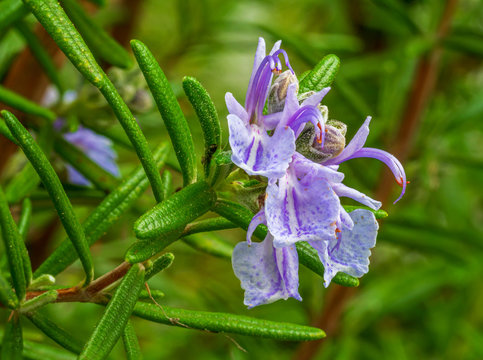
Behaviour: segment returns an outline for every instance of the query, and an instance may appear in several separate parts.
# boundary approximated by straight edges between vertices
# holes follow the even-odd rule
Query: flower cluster
[[[338,171],[338,165],[347,160],[360,157],[369,157],[379,159],[389,167],[402,188],[401,197],[405,192],[406,179],[403,167],[395,157],[382,150],[364,147],[369,131],[370,116],[367,118],[352,140],[345,146],[345,125],[339,122],[327,120],[328,109],[320,103],[331,88],[325,88],[318,92],[298,94],[298,81],[290,65],[286,52],[280,49],[280,41],[276,43],[270,53],[266,56],[265,41],[260,37],[244,106],[237,102],[231,93],[225,94],[228,111],[229,140],[232,151],[232,161],[249,175],[267,177],[267,185],[264,204],[252,220],[247,233],[247,241],[237,244],[232,259],[234,271],[245,291],[245,305],[252,307],[291,297],[301,300],[298,290],[298,256],[295,244],[300,241],[306,241],[316,250],[325,268],[323,284],[327,287],[338,271],[361,278],[368,271],[370,248],[375,246],[378,224],[372,211],[360,209],[347,213],[341,205],[339,197],[349,197],[375,210],[380,209],[381,203],[343,184],[344,174]],[[251,243],[251,236],[259,224],[268,225],[268,234],[262,243]],[[289,70],[282,73],[281,54]],[[274,73],[279,75],[272,85]]]

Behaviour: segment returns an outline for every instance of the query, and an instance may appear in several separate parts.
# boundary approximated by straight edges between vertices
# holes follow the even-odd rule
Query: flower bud
[[[268,98],[268,114],[279,112],[283,110],[287,93],[288,86],[293,83],[297,84],[297,92],[299,87],[297,78],[289,69],[278,76],[273,83],[273,85],[271,86]]]
[[[317,163],[321,163],[338,155],[341,153],[345,146],[345,137],[347,126],[342,122],[334,120],[328,120],[325,125],[325,135],[323,148],[317,139],[315,129],[313,125],[308,123],[296,141],[296,148],[298,152],[307,158]]]

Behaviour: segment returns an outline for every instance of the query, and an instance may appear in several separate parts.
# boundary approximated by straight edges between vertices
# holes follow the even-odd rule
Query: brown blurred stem
[[[425,56],[419,60],[412,83],[411,89],[399,127],[391,152],[404,164],[410,152],[412,142],[416,135],[423,113],[436,85],[441,58],[443,49],[439,46],[439,40],[445,37],[448,33],[458,0],[446,0],[445,8],[436,34],[436,46]],[[356,288],[346,288],[332,285],[326,296],[326,305],[319,316],[312,324],[325,330],[328,336],[327,340],[308,342],[301,345],[294,355],[293,360],[308,360],[313,358],[322,347],[324,343],[337,333],[342,315],[348,300],[356,293]],[[375,192],[375,198],[386,204],[395,183],[393,176],[388,170],[384,170],[381,180]]]

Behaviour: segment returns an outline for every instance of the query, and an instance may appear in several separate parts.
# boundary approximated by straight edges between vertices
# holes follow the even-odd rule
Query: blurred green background
[[[203,147],[201,132],[194,113],[182,91],[181,82],[184,75],[196,76],[210,93],[218,109],[227,142],[224,95],[229,90],[240,100],[244,99],[258,37],[262,35],[270,46],[280,38],[297,75],[311,69],[325,54],[334,53],[341,58],[341,69],[324,103],[329,107],[330,117],[347,123],[349,140],[369,114],[373,116],[367,146],[385,149],[396,155],[405,167],[410,183],[402,200],[394,206],[399,189],[379,162],[368,159],[357,159],[343,164],[341,170],[346,173],[345,183],[382,201],[390,216],[382,221],[377,246],[372,252],[370,272],[362,278],[360,288],[346,289],[333,284],[326,290],[320,278],[304,268],[300,269],[300,292],[305,301],[288,300],[247,310],[243,304],[243,293],[228,261],[197,252],[180,241],[169,248],[176,256],[173,266],[150,281],[151,287],[166,292],[161,304],[200,310],[230,312],[267,319],[319,326],[327,331],[328,337],[321,342],[299,344],[237,336],[233,337],[133,320],[146,359],[483,359],[483,155],[483,66],[483,3],[479,0],[363,0],[359,1],[287,0],[254,1],[242,0],[149,0],[140,2],[114,1],[93,13],[97,20],[109,29],[119,24],[130,32],[123,37],[141,39],[152,50],[171,83],[189,120],[200,155]],[[140,213],[132,210],[93,250],[97,274],[102,274],[118,264],[133,239],[131,225]],[[87,339],[103,309],[97,305],[67,303],[46,307],[60,324],[82,339]],[[168,138],[159,115],[155,109],[137,117],[151,144]],[[23,46],[13,31],[3,37],[0,54],[0,64],[12,62]],[[31,244],[40,262],[63,236],[63,230],[57,226],[48,237],[48,243]],[[36,232],[44,232],[55,215],[47,206],[36,210]],[[135,155],[118,146],[119,162],[124,175],[137,163]],[[66,63],[62,72],[64,81],[72,89],[79,88],[83,79]],[[81,268],[77,263],[62,275],[59,282],[68,285],[80,280]],[[234,244],[244,239],[244,231],[232,230],[202,236],[218,236]],[[39,340],[43,337],[26,322],[27,339]],[[110,358],[116,359],[125,357],[119,343]],[[88,205],[80,209],[81,216],[88,213]],[[144,209],[142,201],[136,208]]]

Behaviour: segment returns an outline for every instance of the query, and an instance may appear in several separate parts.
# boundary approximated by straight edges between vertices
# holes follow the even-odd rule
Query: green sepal
[[[37,310],[26,314],[30,321],[40,330],[51,339],[64,348],[76,354],[80,353],[82,349],[82,343],[66,331],[50,320],[48,316],[44,314],[42,310]]]
[[[138,219],[134,225],[134,232],[139,239],[148,239],[173,233],[180,230],[182,231],[187,224],[210,210],[216,199],[216,194],[206,182],[202,181],[188,186],[175,193],[170,197],[150,210]]]
[[[134,308],[133,314],[139,317],[159,323],[206,331],[237,334],[288,341],[307,341],[321,339],[325,337],[324,331],[317,328],[301,325],[263,320],[245,316],[224,313],[197,311],[174,308],[163,305],[161,309],[158,305],[141,302],[137,302]]]
[[[23,342],[22,330],[18,313],[14,312],[5,326],[5,331],[3,337],[2,344],[0,352],[0,358],[7,360],[22,360]]]
[[[78,2],[74,0],[59,0],[68,16],[78,30],[87,45],[93,52],[96,56],[112,65],[122,68],[128,68],[132,66],[133,62],[128,52],[115,40],[105,31],[89,16]]]
[[[331,54],[326,56],[300,81],[299,86],[299,95],[309,91],[319,91],[326,87],[330,86],[334,80],[340,66],[340,59],[335,55]]]
[[[33,298],[22,303],[19,312],[22,313],[26,313],[31,312],[50,303],[55,302],[58,296],[58,292],[55,290],[49,290]]]
[[[231,159],[232,155],[232,151],[223,151],[218,153],[214,156],[214,160],[216,164],[220,166],[223,165],[228,165],[232,164],[232,160]]]
[[[88,217],[83,223],[83,227],[88,244],[91,245],[97,241],[132,205],[136,199],[144,193],[148,186],[149,182],[142,166],[139,166],[124,180],[120,183],[118,187],[110,193]],[[43,274],[48,274],[57,275],[75,261],[77,258],[72,245],[67,238],[59,246],[37,269],[33,275],[37,277]],[[163,166],[169,151],[168,143],[161,143],[154,152],[154,157],[158,168]]]
[[[105,359],[121,336],[138,298],[141,287],[144,282],[145,268],[140,264],[135,264],[129,270],[122,280],[114,295],[109,302],[103,315],[85,346],[82,352],[79,356],[79,360],[98,360]]]
[[[134,55],[144,76],[162,117],[172,142],[176,156],[181,167],[183,176],[183,182],[185,186],[196,181],[196,158],[192,136],[187,122],[176,99],[175,95],[164,73],[154,57],[147,47],[141,42],[137,40],[132,40],[131,44]]]

